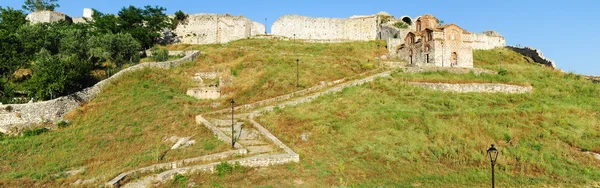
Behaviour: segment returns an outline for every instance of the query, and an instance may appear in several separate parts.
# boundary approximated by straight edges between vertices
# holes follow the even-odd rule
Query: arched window
[[[421,31],[422,27],[421,22],[421,20],[417,20],[416,22],[417,26],[416,24],[417,28],[416,32],[417,31]]]
[[[433,39],[432,31],[428,31],[427,34],[427,41],[432,41]]]
[[[451,57],[451,66],[456,66],[458,61],[457,62],[458,58],[457,54],[456,52],[452,52]]]

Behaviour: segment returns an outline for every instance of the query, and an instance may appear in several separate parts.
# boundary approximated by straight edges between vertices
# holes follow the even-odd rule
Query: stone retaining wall
[[[490,74],[497,74],[497,72],[491,70],[479,68],[463,68],[443,67],[407,67],[403,69],[403,70],[408,73],[414,73],[433,72],[446,71],[451,73],[460,74],[466,74],[472,72],[476,75],[479,75],[483,73]]]
[[[167,69],[189,61],[193,61],[200,52],[198,51],[193,51],[181,59],[164,62],[153,62],[143,63],[124,69],[110,77],[97,83],[93,86],[82,90],[73,94],[57,98],[52,100],[25,104],[12,104],[0,105],[0,132],[5,133],[10,133],[14,131],[18,131],[40,123],[48,122],[49,123],[55,123],[62,120],[65,115],[80,106],[90,101],[114,81],[118,79],[127,73],[146,68],[156,68]],[[11,109],[10,111],[6,109]]]
[[[512,46],[508,46],[508,48],[514,51],[523,55],[531,58],[537,63],[538,63],[557,69],[556,65],[555,65],[554,61],[551,60],[543,56],[543,54],[540,50],[530,47],[522,47]]]
[[[466,93],[470,92],[487,93],[532,93],[532,86],[523,86],[503,84],[481,83],[459,84],[435,83],[411,82],[408,83],[410,84],[418,86],[425,88],[447,92],[451,92]]]

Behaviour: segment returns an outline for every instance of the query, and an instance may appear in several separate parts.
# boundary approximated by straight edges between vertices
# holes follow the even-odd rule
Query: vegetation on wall
[[[400,29],[404,29],[408,28],[408,25],[402,21],[398,21],[394,23],[394,26]]]

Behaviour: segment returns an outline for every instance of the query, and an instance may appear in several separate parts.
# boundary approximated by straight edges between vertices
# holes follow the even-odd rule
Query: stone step
[[[241,140],[241,139],[237,142],[240,142],[242,145],[247,146],[253,146],[268,145],[268,143],[260,140]]]
[[[272,146],[266,145],[262,145],[264,146],[247,146],[246,149],[247,149],[249,154],[254,154],[269,153],[275,151]]]

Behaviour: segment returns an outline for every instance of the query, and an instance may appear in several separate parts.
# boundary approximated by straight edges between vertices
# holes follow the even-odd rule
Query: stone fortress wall
[[[294,39],[299,39],[311,41],[361,41],[376,40],[378,36],[379,28],[377,16],[355,16],[348,18],[318,18],[295,15],[285,15],[276,20],[272,27],[271,33],[272,35],[281,36]]]
[[[225,43],[236,40],[247,38],[265,33],[265,26],[242,16],[233,16],[226,14],[190,14],[186,20],[179,24],[173,32],[176,34],[181,43],[190,44],[204,44]]]
[[[503,36],[501,36],[498,32],[490,30],[491,31],[486,31],[482,33],[473,33],[471,34],[472,44],[472,48],[475,50],[487,50],[506,46],[506,42]]]
[[[36,11],[38,12],[33,12],[27,15],[26,18],[30,23],[34,24],[38,23],[42,23],[55,22],[63,20],[72,21],[72,18],[65,14],[60,12],[48,11]]]
[[[556,65],[555,65],[554,61],[551,60],[545,57],[544,57],[543,53],[539,50],[531,47],[508,46],[506,47],[510,49],[525,56],[532,58],[536,63],[538,63],[557,69]]]
[[[165,69],[176,66],[189,61],[193,61],[200,52],[198,51],[191,51],[186,53],[186,56],[177,60],[165,62],[153,62],[143,63],[124,69],[110,77],[97,83],[93,86],[82,90],[73,94],[51,100],[25,104],[12,104],[0,105],[0,132],[5,133],[9,133],[16,129],[21,129],[41,123],[55,123],[62,120],[66,114],[74,110],[81,105],[90,101],[112,83],[127,73],[145,68],[160,68]]]

